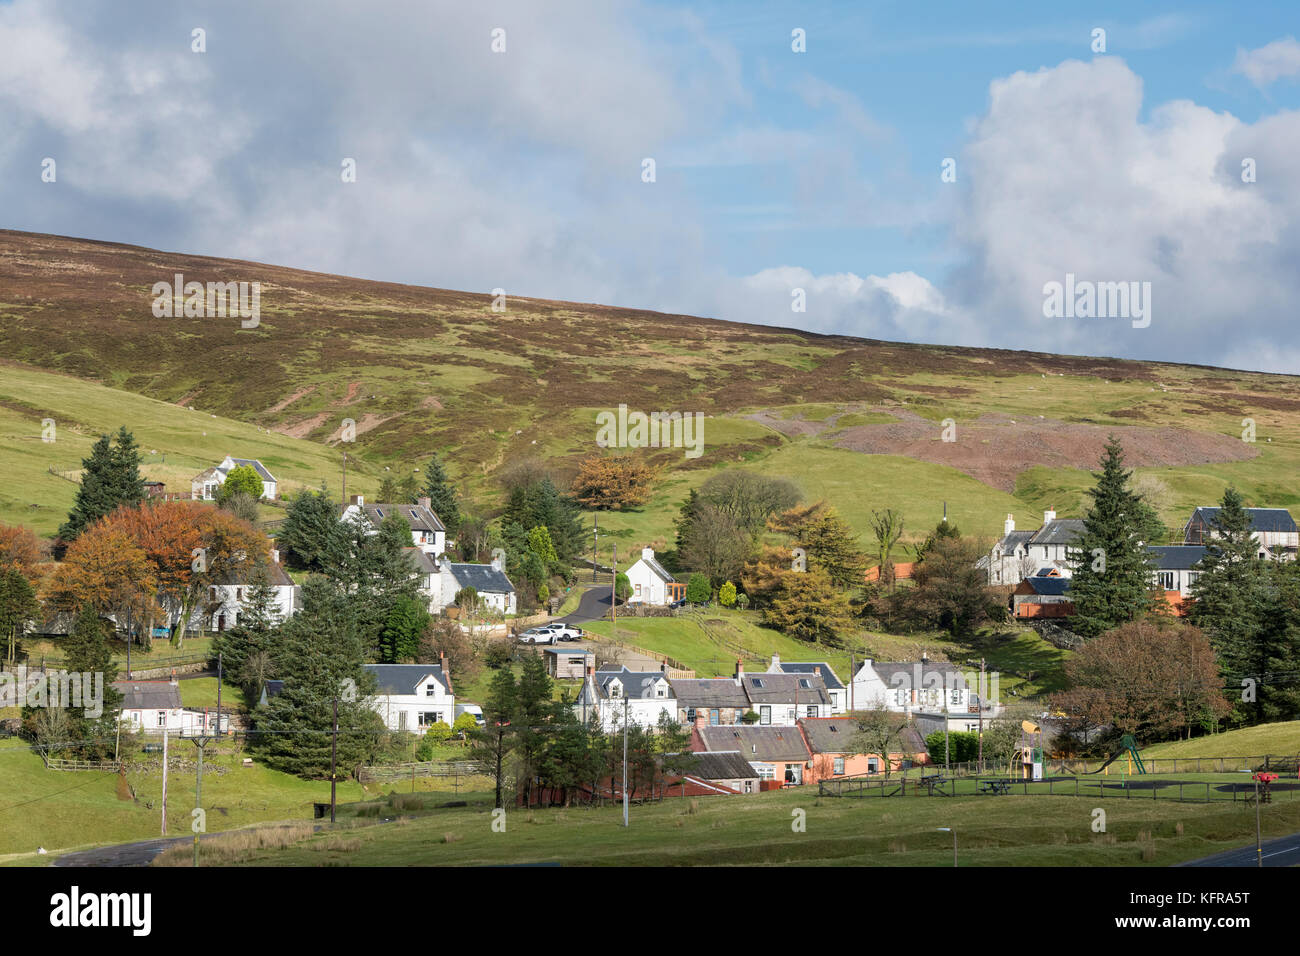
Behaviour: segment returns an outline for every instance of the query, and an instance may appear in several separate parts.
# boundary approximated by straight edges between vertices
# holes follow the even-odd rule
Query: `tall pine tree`
[[[457,493],[438,458],[435,454],[426,467],[425,478],[422,495],[429,498],[431,508],[445,526],[448,538],[454,538],[462,524],[462,516],[459,506]]]
[[[121,505],[134,505],[144,500],[144,488],[143,479],[139,472],[140,454],[133,435],[122,425],[113,442],[108,435],[101,435],[92,448],[90,456],[83,460],[83,474],[72,510],[57,534],[65,542],[70,542],[79,536],[89,525],[111,513]]]
[[[1270,600],[1284,604],[1288,599],[1289,580],[1279,579],[1283,588],[1270,599],[1266,585],[1266,571],[1258,557],[1258,548],[1241,494],[1233,487],[1227,488],[1211,523],[1211,533],[1206,538],[1207,553],[1195,569],[1200,572],[1190,587],[1194,601],[1189,614],[1192,621],[1206,632],[1216,653],[1222,675],[1230,692],[1243,688],[1242,680],[1254,681],[1238,698],[1234,713],[1235,720],[1263,720],[1266,693],[1261,685],[1270,655],[1263,634]],[[1270,641],[1286,642],[1285,621],[1272,621]]]
[[[1072,575],[1069,592],[1075,608],[1071,626],[1083,636],[1094,636],[1128,621],[1137,619],[1153,607],[1152,565],[1147,546],[1162,539],[1163,529],[1157,515],[1130,486],[1131,473],[1123,469],[1123,452],[1120,443],[1112,435],[1107,442],[1096,484],[1088,493],[1093,503],[1084,517],[1082,534],[1072,544],[1069,553]]]

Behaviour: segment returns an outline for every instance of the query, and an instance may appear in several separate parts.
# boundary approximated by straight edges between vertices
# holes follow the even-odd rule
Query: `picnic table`
[[[1002,795],[1008,793],[1010,788],[1010,782],[1003,780],[990,780],[979,783],[979,792],[997,795]]]

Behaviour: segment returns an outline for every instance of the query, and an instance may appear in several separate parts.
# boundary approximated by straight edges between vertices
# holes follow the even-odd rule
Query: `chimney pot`
[[[427,497],[419,497],[417,503],[419,507],[431,510],[431,498]]]
[[[351,496],[351,503],[359,507],[364,505],[364,496],[359,494]]]

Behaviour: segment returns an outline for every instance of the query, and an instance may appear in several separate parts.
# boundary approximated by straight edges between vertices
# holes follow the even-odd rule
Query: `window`
[[[771,780],[775,779],[775,768],[769,764],[751,764],[754,768],[757,775],[761,780]]]
[[[420,727],[427,727],[431,726],[435,723],[441,721],[441,712],[420,712],[418,720]]]
[[[641,584],[637,583],[635,586],[635,594],[640,597],[641,591]]]
[[[797,709],[793,707],[787,709],[787,723],[794,724],[797,720]]]
[[[167,716],[166,711],[162,711],[160,710],[157,715],[157,725],[160,727],[165,727],[167,723]]]
[[[426,696],[431,697],[437,696],[437,692],[438,686],[436,682],[430,682],[426,687]]]
[[[666,697],[666,690],[661,683],[656,689],[656,698],[662,698]]]
[[[618,682],[610,684],[608,690],[610,698],[617,699],[621,697],[621,686]]]
[[[806,716],[809,718],[816,718],[819,716],[818,711],[818,705],[809,705],[807,708],[807,712]]]
[[[720,711],[717,709],[712,709],[709,713],[709,722],[711,726],[716,726],[720,725]]]
[[[696,709],[692,707],[687,709],[686,713],[687,715],[687,723],[694,723],[696,719]]]
[[[878,758],[872,757],[868,759],[868,773],[875,773],[879,772],[879,762]]]
[[[810,689],[811,685],[810,680],[806,678],[799,678],[799,686],[804,689]]]
[[[1174,574],[1171,572],[1159,572],[1159,582],[1162,589],[1167,590],[1174,590]]]
[[[760,725],[771,725],[771,709],[770,705],[760,706]]]
[[[843,775],[845,771],[845,760],[842,756],[833,758],[833,775]]]
[[[745,780],[744,785],[744,793],[749,794],[753,794],[753,780]]]
[[[761,678],[753,677],[751,680],[752,685],[758,688],[762,688],[766,686],[764,682]]]

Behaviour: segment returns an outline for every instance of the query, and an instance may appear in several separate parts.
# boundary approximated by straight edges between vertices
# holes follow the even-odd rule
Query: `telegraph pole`
[[[218,659],[218,677],[217,700],[216,723],[216,736],[221,736],[221,688],[223,677],[223,652],[219,652]]]
[[[611,635],[616,642],[617,639],[616,615],[617,593],[616,595],[617,576],[617,544],[613,544],[613,563],[611,577],[611,618],[612,622]]]
[[[594,516],[593,543],[593,584],[598,580],[598,574],[597,570],[598,564],[598,540],[599,536],[598,525],[598,511]]]
[[[983,712],[985,697],[984,693],[985,683],[984,675],[985,673],[985,659],[981,657],[980,664],[981,668],[980,685],[978,689],[979,702],[978,706],[979,728],[978,751],[978,772],[983,772],[982,744]]]
[[[625,709],[623,743],[623,824],[625,828],[629,826],[629,799],[627,787],[627,775],[628,723],[629,700],[626,687],[623,690]]]
[[[166,807],[167,793],[168,763],[168,729],[164,724],[163,770],[162,777],[162,791],[161,802],[162,814],[161,835],[166,837],[167,829]]]
[[[331,806],[330,815],[331,823],[336,823],[336,783],[337,777],[336,772],[338,725],[338,700],[336,695],[333,702],[333,727],[331,761]]]
[[[201,811],[201,792],[205,747],[211,738],[204,736],[191,738],[198,750],[198,757],[196,773],[196,786],[195,809]],[[193,843],[193,866],[197,868],[199,864],[199,852],[200,830],[194,830]]]
[[[346,472],[347,460],[346,447],[342,452],[342,503],[345,507],[348,502],[346,487]]]

